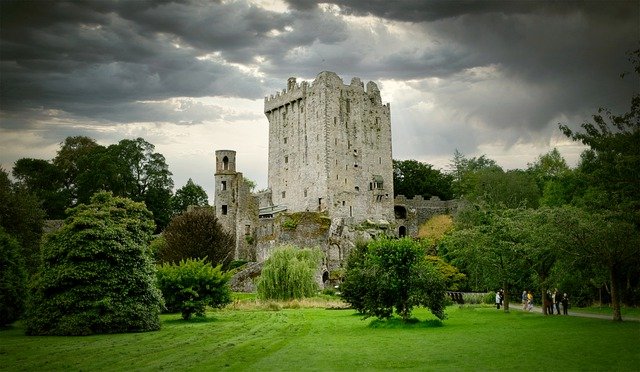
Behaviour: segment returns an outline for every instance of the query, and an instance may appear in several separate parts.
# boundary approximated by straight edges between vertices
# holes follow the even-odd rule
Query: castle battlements
[[[282,91],[268,97],[265,97],[265,105],[264,112],[267,113],[273,110],[302,99],[305,97],[308,85],[307,81],[300,84],[296,83],[296,78],[292,77],[288,79],[287,89],[282,90]]]

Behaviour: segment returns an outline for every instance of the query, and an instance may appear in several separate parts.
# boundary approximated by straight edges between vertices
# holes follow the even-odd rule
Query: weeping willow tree
[[[315,274],[321,261],[322,253],[319,249],[301,249],[292,245],[285,245],[276,249],[271,256],[266,260],[260,277],[257,282],[257,294],[259,299],[284,300],[298,299],[313,296],[318,289],[318,285],[315,280]]]

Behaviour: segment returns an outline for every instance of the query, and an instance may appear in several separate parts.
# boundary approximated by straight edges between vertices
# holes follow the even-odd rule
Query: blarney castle
[[[390,103],[383,104],[378,86],[373,82],[364,83],[358,78],[353,78],[349,85],[345,85],[340,77],[332,72],[321,72],[313,82],[297,82],[295,78],[288,78],[286,90],[264,99],[264,112],[269,122],[268,190],[253,194],[236,168],[236,152],[231,150],[216,150],[215,195],[215,210],[219,222],[236,237],[235,258],[262,263],[275,247],[284,244],[292,244],[304,247],[319,247],[325,254],[321,275],[322,282],[326,283],[336,279],[343,261],[357,240],[366,240],[381,234],[392,236],[416,236],[420,224],[435,214],[448,213],[453,206],[450,201],[424,200],[420,196],[410,200],[398,195],[394,200]],[[252,286],[249,280],[235,286]]]

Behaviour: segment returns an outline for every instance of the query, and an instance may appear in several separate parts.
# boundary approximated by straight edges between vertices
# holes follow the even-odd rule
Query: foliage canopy
[[[159,314],[163,304],[162,296],[156,285],[155,268],[149,256],[148,245],[154,226],[151,214],[143,204],[103,192],[96,194],[88,205],[82,204],[72,210],[63,227],[45,238],[42,249],[42,264],[35,280],[27,311],[26,325],[28,335],[84,335],[98,333],[132,332],[156,330],[160,327]]]
[[[203,259],[215,266],[221,264],[226,267],[232,260],[235,247],[235,240],[218,222],[213,207],[195,208],[196,209],[174,216],[163,233],[166,244],[161,246],[156,255],[159,262],[176,263],[188,258]]]
[[[320,250],[306,248],[302,249],[292,245],[285,245],[277,248],[265,262],[260,276],[257,282],[257,290],[258,298],[262,299],[283,300],[299,299],[313,296],[318,291],[318,284],[316,283],[315,276],[321,262],[322,254]]]
[[[374,316],[381,319],[390,318],[394,311],[405,321],[411,318],[412,311],[415,306],[423,306],[429,308],[432,313],[440,319],[445,319],[445,283],[441,274],[433,263],[427,260],[424,246],[408,238],[394,240],[383,239],[370,242],[365,248],[362,244],[351,252],[353,256],[349,258],[344,281],[341,287],[344,299],[356,309],[367,317]]]
[[[203,259],[185,259],[176,264],[165,263],[159,266],[157,272],[158,286],[162,292],[168,312],[181,312],[183,319],[188,320],[194,314],[201,317],[205,316],[206,306],[221,307],[231,302],[231,293],[228,283],[231,274],[222,272],[220,265],[213,267]]]

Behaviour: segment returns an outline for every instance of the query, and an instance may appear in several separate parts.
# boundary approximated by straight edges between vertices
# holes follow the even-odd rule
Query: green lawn
[[[539,314],[514,311],[507,314],[489,307],[465,308],[449,307],[449,318],[441,323],[421,308],[414,313],[422,322],[404,325],[398,321],[382,322],[372,319],[363,320],[351,310],[328,310],[316,308],[285,309],[280,311],[229,309],[210,312],[206,321],[183,322],[178,315],[162,316],[162,329],[156,332],[75,337],[26,337],[20,325],[0,331],[0,370],[251,370],[295,371],[300,370],[386,370],[394,369],[427,370],[608,370],[637,371],[640,364],[640,323],[571,317],[545,317]]]

